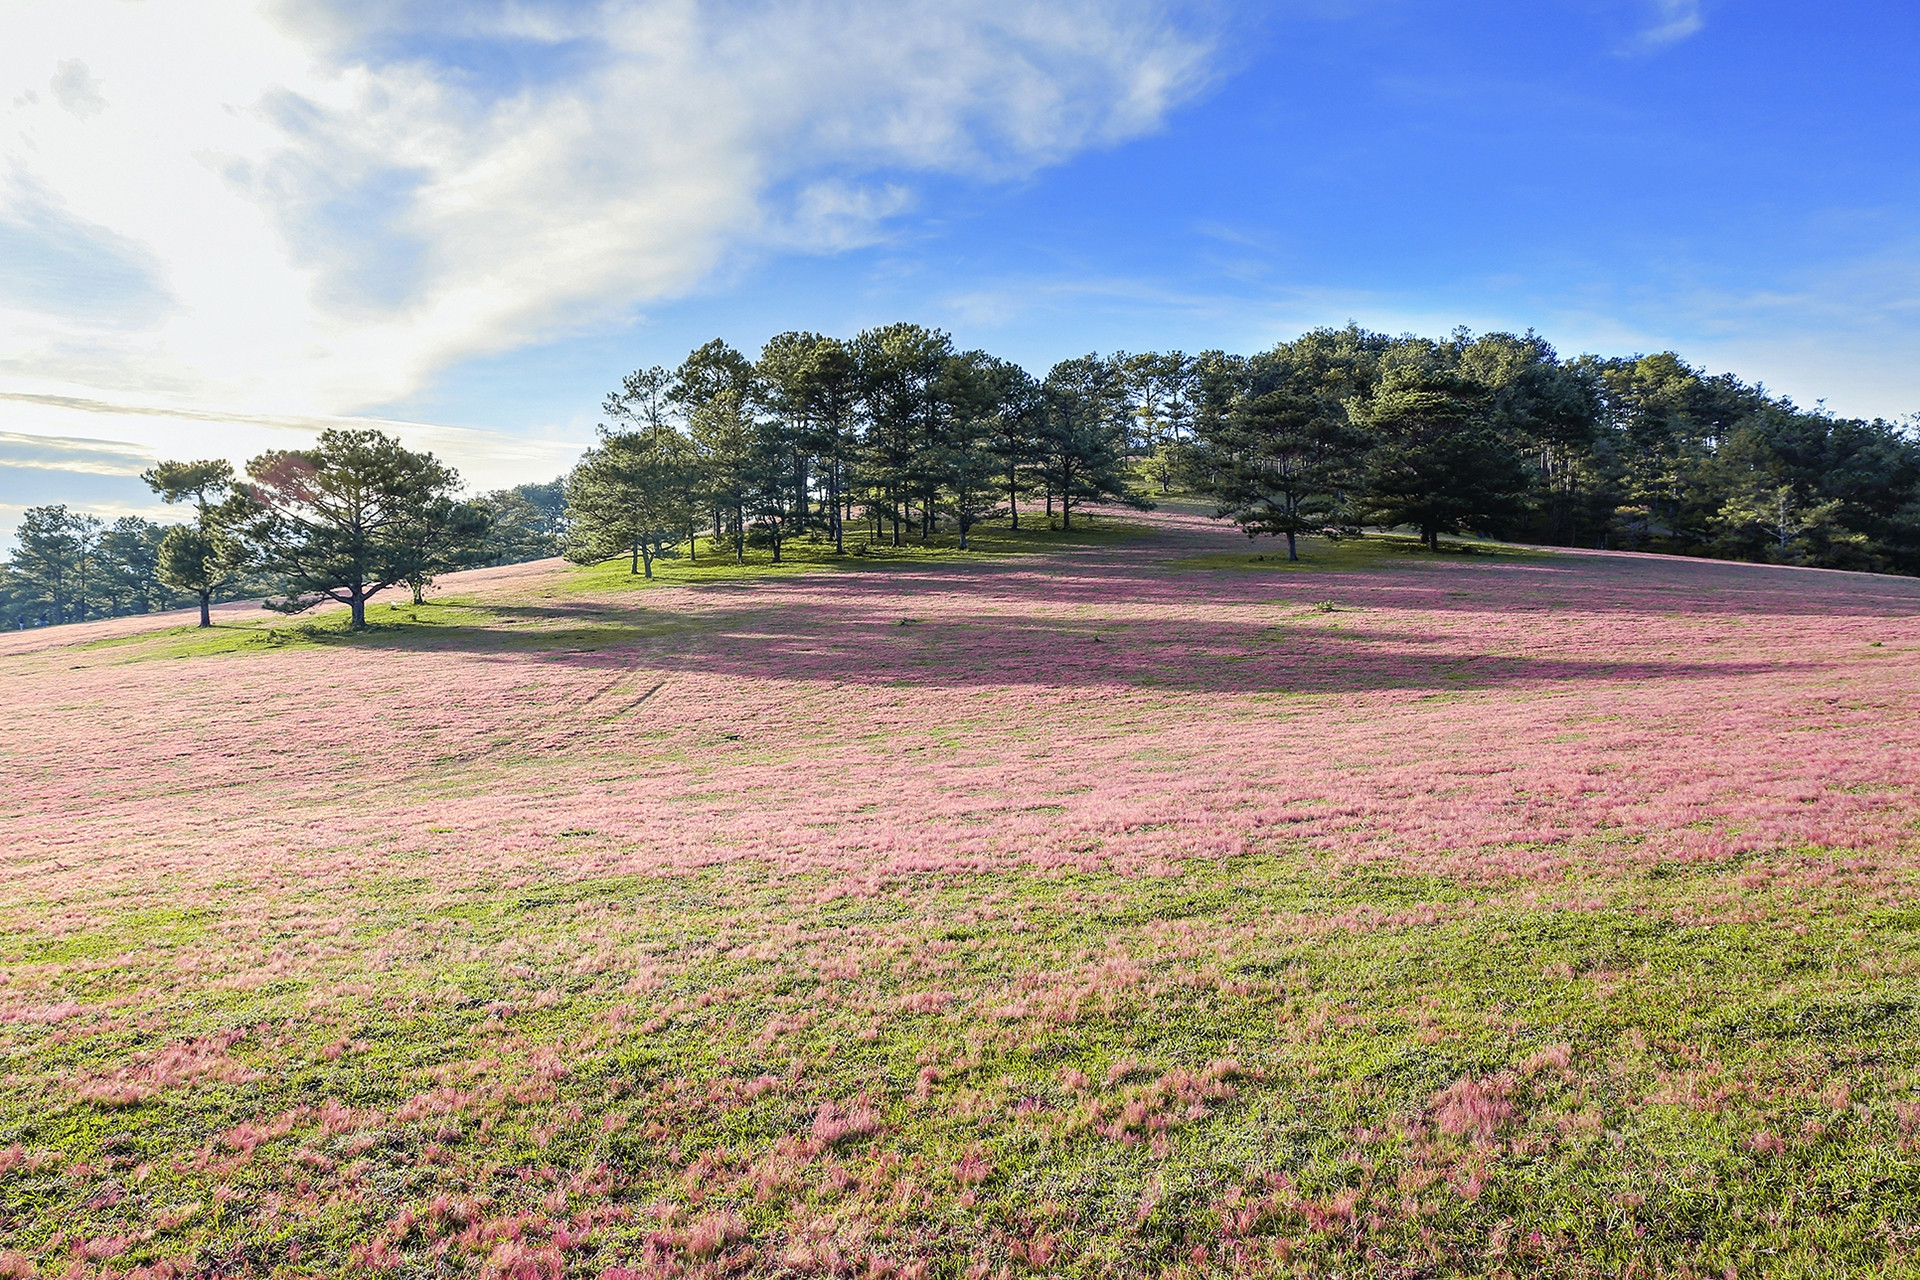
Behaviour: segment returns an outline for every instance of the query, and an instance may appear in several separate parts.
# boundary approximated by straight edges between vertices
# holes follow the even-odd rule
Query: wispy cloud
[[[41,470],[53,470],[109,476],[138,476],[156,461],[151,455],[132,451],[119,442],[99,440],[33,436],[0,431],[0,466]]]
[[[1642,52],[1651,52],[1674,45],[1698,33],[1705,26],[1700,0],[1652,0],[1649,24],[1640,29],[1633,42],[1633,49]]]
[[[100,88],[84,62],[79,59],[65,59],[58,64],[49,86],[56,103],[83,120],[101,112],[107,105]]]
[[[0,62],[0,224],[13,251],[47,264],[63,253],[81,266],[43,268],[17,289],[0,277],[0,383],[63,386],[255,414],[336,414],[405,397],[450,363],[565,332],[692,289],[727,262],[762,251],[832,252],[880,237],[927,174],[1003,180],[1154,129],[1207,81],[1213,44],[1204,31],[1154,0],[789,0],[783,3],[650,0],[414,6],[326,3],[124,5],[117,0],[64,0],[11,14]]]
[[[261,413],[163,404],[143,397],[108,398],[49,391],[0,391],[0,417],[21,429],[0,432],[0,467],[134,477],[160,457],[225,457],[239,465],[252,455],[271,449],[305,447],[322,429],[371,427],[389,432],[414,448],[432,451],[458,468],[470,489],[481,490],[552,477],[570,467],[588,442],[565,435],[532,437],[461,427],[361,416]]]
[[[11,554],[15,526],[29,507],[62,502],[110,520],[127,514],[165,521],[178,515],[167,509],[138,476],[156,461],[155,454],[111,440],[31,435],[0,431],[0,555]]]

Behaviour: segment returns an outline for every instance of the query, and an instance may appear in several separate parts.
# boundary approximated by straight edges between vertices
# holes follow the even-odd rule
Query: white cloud
[[[1633,46],[1642,51],[1653,51],[1679,43],[1700,31],[1705,26],[1700,0],[1653,0],[1651,22],[1638,33]]]
[[[156,461],[148,455],[131,451],[121,442],[90,439],[73,439],[0,432],[0,466],[33,470],[49,470],[118,477],[137,477]]]
[[[107,104],[100,91],[99,82],[92,76],[84,62],[78,59],[68,59],[60,62],[50,82],[50,88],[55,101],[62,107],[84,120],[104,110]]]
[[[735,255],[773,249],[827,251],[873,240],[912,201],[916,173],[1003,179],[1151,129],[1203,82],[1211,46],[1151,0],[792,0],[786,3],[471,4],[421,18],[409,5],[236,4],[223,0],[132,6],[119,0],[31,0],[11,6],[1,60],[0,233],[27,240],[56,225],[66,247],[111,246],[113,267],[61,293],[64,268],[11,292],[0,277],[0,390],[112,402],[123,425],[145,408],[211,413],[214,422],[314,420],[406,396],[455,360],[508,349],[690,290]],[[0,428],[28,431],[21,404],[0,399]]]
[[[103,398],[50,391],[0,391],[0,415],[21,429],[0,432],[0,469],[132,477],[162,458],[224,457],[241,467],[249,457],[271,450],[306,447],[323,429],[372,427],[396,436],[412,448],[431,451],[458,468],[470,492],[552,478],[570,468],[587,442],[565,437],[528,437],[468,428],[376,418],[302,414],[273,414],[168,405],[148,400]],[[57,492],[49,492],[44,501],[62,500]]]

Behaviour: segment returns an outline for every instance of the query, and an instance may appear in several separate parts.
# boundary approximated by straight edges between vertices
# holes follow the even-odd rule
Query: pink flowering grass
[[[369,635],[227,615],[212,633],[125,621],[0,638],[12,714],[1,728],[0,1275],[866,1275],[1555,1272],[1903,1271],[1920,1179],[1913,789],[1920,774],[1920,582],[1591,552],[1406,554],[1383,542],[1315,549],[1298,570],[1196,516],[1164,513],[1076,536],[1000,534],[991,555],[927,554],[771,573],[700,562],[651,587],[551,563],[462,576],[436,604],[375,608]]]

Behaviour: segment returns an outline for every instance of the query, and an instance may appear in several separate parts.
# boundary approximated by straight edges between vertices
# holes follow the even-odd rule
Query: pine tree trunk
[[[796,492],[798,521],[795,533],[804,531],[811,517],[809,474],[805,455],[797,451],[794,455],[796,480]]]
[[[828,477],[831,530],[836,555],[844,553],[844,534],[839,487],[839,469],[837,460],[830,464]]]

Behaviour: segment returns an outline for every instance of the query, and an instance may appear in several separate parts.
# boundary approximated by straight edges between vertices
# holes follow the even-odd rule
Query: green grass
[[[584,599],[576,582],[563,580],[561,589],[546,592],[543,604],[517,605],[489,599],[437,596],[418,606],[406,601],[369,603],[364,630],[352,631],[345,610],[332,610],[309,619],[221,621],[208,628],[184,626],[85,643],[75,648],[128,662],[284,652],[288,650],[347,646],[372,650],[458,648],[504,651],[585,650],[693,631],[708,625],[700,619]]]
[[[201,1259],[300,1257],[330,1275],[403,1203],[478,1193],[502,1212],[530,1193],[519,1169],[621,1169],[623,1202],[736,1206],[754,1239],[776,1239],[817,1214],[867,1221],[895,1255],[934,1248],[943,1276],[1046,1232],[1066,1274],[1149,1273],[1233,1248],[1313,1274],[1407,1274],[1366,1260],[1349,1230],[1308,1230],[1297,1211],[1270,1206],[1235,1228],[1233,1203],[1332,1203],[1349,1193],[1381,1222],[1363,1236],[1382,1259],[1436,1258],[1427,1271],[1610,1275],[1657,1258],[1673,1273],[1828,1275],[1898,1272],[1920,1186],[1900,1118],[1920,1064],[1920,914],[1849,907],[1845,894],[1742,884],[1738,868],[1568,888],[1603,899],[1577,911],[1374,868],[1346,873],[1279,851],[1145,878],[1041,873],[909,879],[876,897],[815,901],[828,883],[754,864],[669,876],[446,890],[395,878],[279,903],[285,925],[261,935],[245,901],[177,936],[132,911],[63,941],[59,954],[0,939],[0,963],[20,973],[61,965],[77,1000],[166,1013],[171,1037],[231,1036],[253,1082],[200,1080],[118,1109],[63,1099],[51,1082],[109,1070],[158,1040],[127,1019],[87,1035],[15,1030],[0,1098],[0,1146],[58,1151],[69,1165],[141,1170],[138,1214],[201,1203],[189,1224],[134,1246],[119,1262],[157,1261],[191,1242]],[[53,1166],[0,1179],[6,1236],[31,1250],[57,1232],[97,1237],[129,1219],[127,1203],[94,1204]],[[170,1004],[168,974],[181,944],[225,936],[318,958],[299,976]],[[800,1167],[800,1181],[755,1193],[754,1160],[808,1127],[823,1102],[870,1098],[884,1126]],[[301,1120],[236,1163],[221,1134],[329,1099],[390,1118],[410,1099],[449,1085],[469,1099],[454,1109],[327,1135]],[[375,1198],[279,1222],[242,1209],[302,1178],[302,1151],[357,1174]],[[1437,1130],[1434,1099],[1460,1079],[1505,1079],[1513,1114],[1483,1140]],[[1201,1116],[1153,1102],[1160,1081],[1228,1057],[1240,1064]],[[1168,1120],[1164,1146],[1102,1134],[1131,1098]],[[1124,975],[1081,997],[1072,1015],[995,1012],[1037,992],[1043,1005],[1103,972]],[[948,1171],[974,1151],[993,1169],[959,1212]],[[604,1256],[632,1256],[653,1221],[644,1216],[602,1230]],[[1750,907],[1751,922],[1690,924],[1673,919],[1705,901]],[[537,1046],[568,1045],[566,1073],[529,1092]],[[350,921],[357,948],[327,955],[310,929],[332,916]],[[1675,1079],[1732,1092],[1708,1110],[1675,1101]],[[911,1012],[902,998],[932,988],[957,994],[943,1011]],[[1792,1139],[1784,1155],[1752,1151],[1746,1140],[1762,1128]],[[419,1237],[397,1274],[437,1274]],[[374,985],[357,985],[374,942],[389,954]],[[1487,1224],[1512,1222],[1503,1259],[1488,1254]],[[945,1182],[938,1211],[899,1189]],[[610,974],[581,971],[578,955],[623,956]],[[599,1034],[617,1008],[648,1030]],[[1556,1044],[1568,1047],[1566,1069],[1528,1064]],[[1448,1186],[1478,1168],[1486,1180],[1476,1199]],[[841,953],[860,961],[859,978],[822,972]],[[745,1101],[732,1090],[764,1074],[778,1085]],[[622,990],[638,960],[660,985]],[[1822,1094],[1839,1079],[1852,1089],[1846,1109]]]
[[[1473,539],[1442,538],[1440,553],[1429,551],[1417,538],[1388,534],[1371,533],[1362,537],[1333,540],[1313,536],[1299,539],[1300,561],[1288,561],[1284,539],[1262,539],[1251,544],[1247,553],[1223,552],[1184,557],[1173,562],[1173,567],[1184,570],[1222,570],[1303,572],[1346,571],[1408,567],[1413,565],[1463,559],[1535,560],[1548,558],[1555,554],[1549,549]]]
[[[264,610],[250,619],[222,615],[207,629],[192,624],[80,643],[72,649],[121,661],[194,658],[347,645],[369,648],[476,647],[502,649],[584,649],[683,632],[704,624],[599,599],[606,593],[658,586],[722,583],[802,572],[880,572],[928,566],[960,566],[1008,557],[1114,545],[1142,537],[1141,525],[1107,515],[1089,518],[1082,513],[1071,530],[1047,527],[1044,515],[1027,519],[1017,531],[1000,520],[972,530],[965,552],[951,531],[897,547],[862,536],[847,538],[847,552],[837,555],[825,539],[804,538],[785,544],[779,565],[765,547],[749,547],[741,561],[734,560],[731,546],[700,539],[696,560],[680,555],[655,560],[653,579],[631,573],[625,557],[589,566],[571,566],[549,581],[526,590],[512,604],[490,596],[433,594],[424,604],[377,598],[366,607],[366,629],[354,633],[344,608],[291,619]]]
[[[353,644],[376,646],[402,638],[417,639],[439,632],[490,626],[500,620],[497,612],[474,602],[437,597],[419,606],[407,601],[374,601],[366,607],[367,629],[356,634],[350,627],[350,615],[343,609],[291,620],[264,610],[258,618],[235,620],[225,617],[206,628],[189,625],[98,640],[74,646],[76,650],[143,660],[197,657]]]
[[[731,541],[699,537],[691,559],[683,547],[654,562],[652,580],[632,571],[630,558],[624,557],[572,569],[574,583],[595,588],[702,584],[779,574],[830,570],[842,572],[881,571],[937,565],[962,565],[998,558],[1113,545],[1143,536],[1144,527],[1121,516],[1076,514],[1073,528],[1062,530],[1056,515],[1051,528],[1044,514],[1023,515],[1021,528],[1014,531],[1004,519],[983,523],[969,532],[969,547],[962,551],[956,531],[939,532],[924,540],[903,531],[901,547],[892,546],[890,529],[877,538],[867,526],[848,528],[841,554],[825,536],[812,535],[784,543],[778,565],[767,546],[748,546],[739,560]]]

